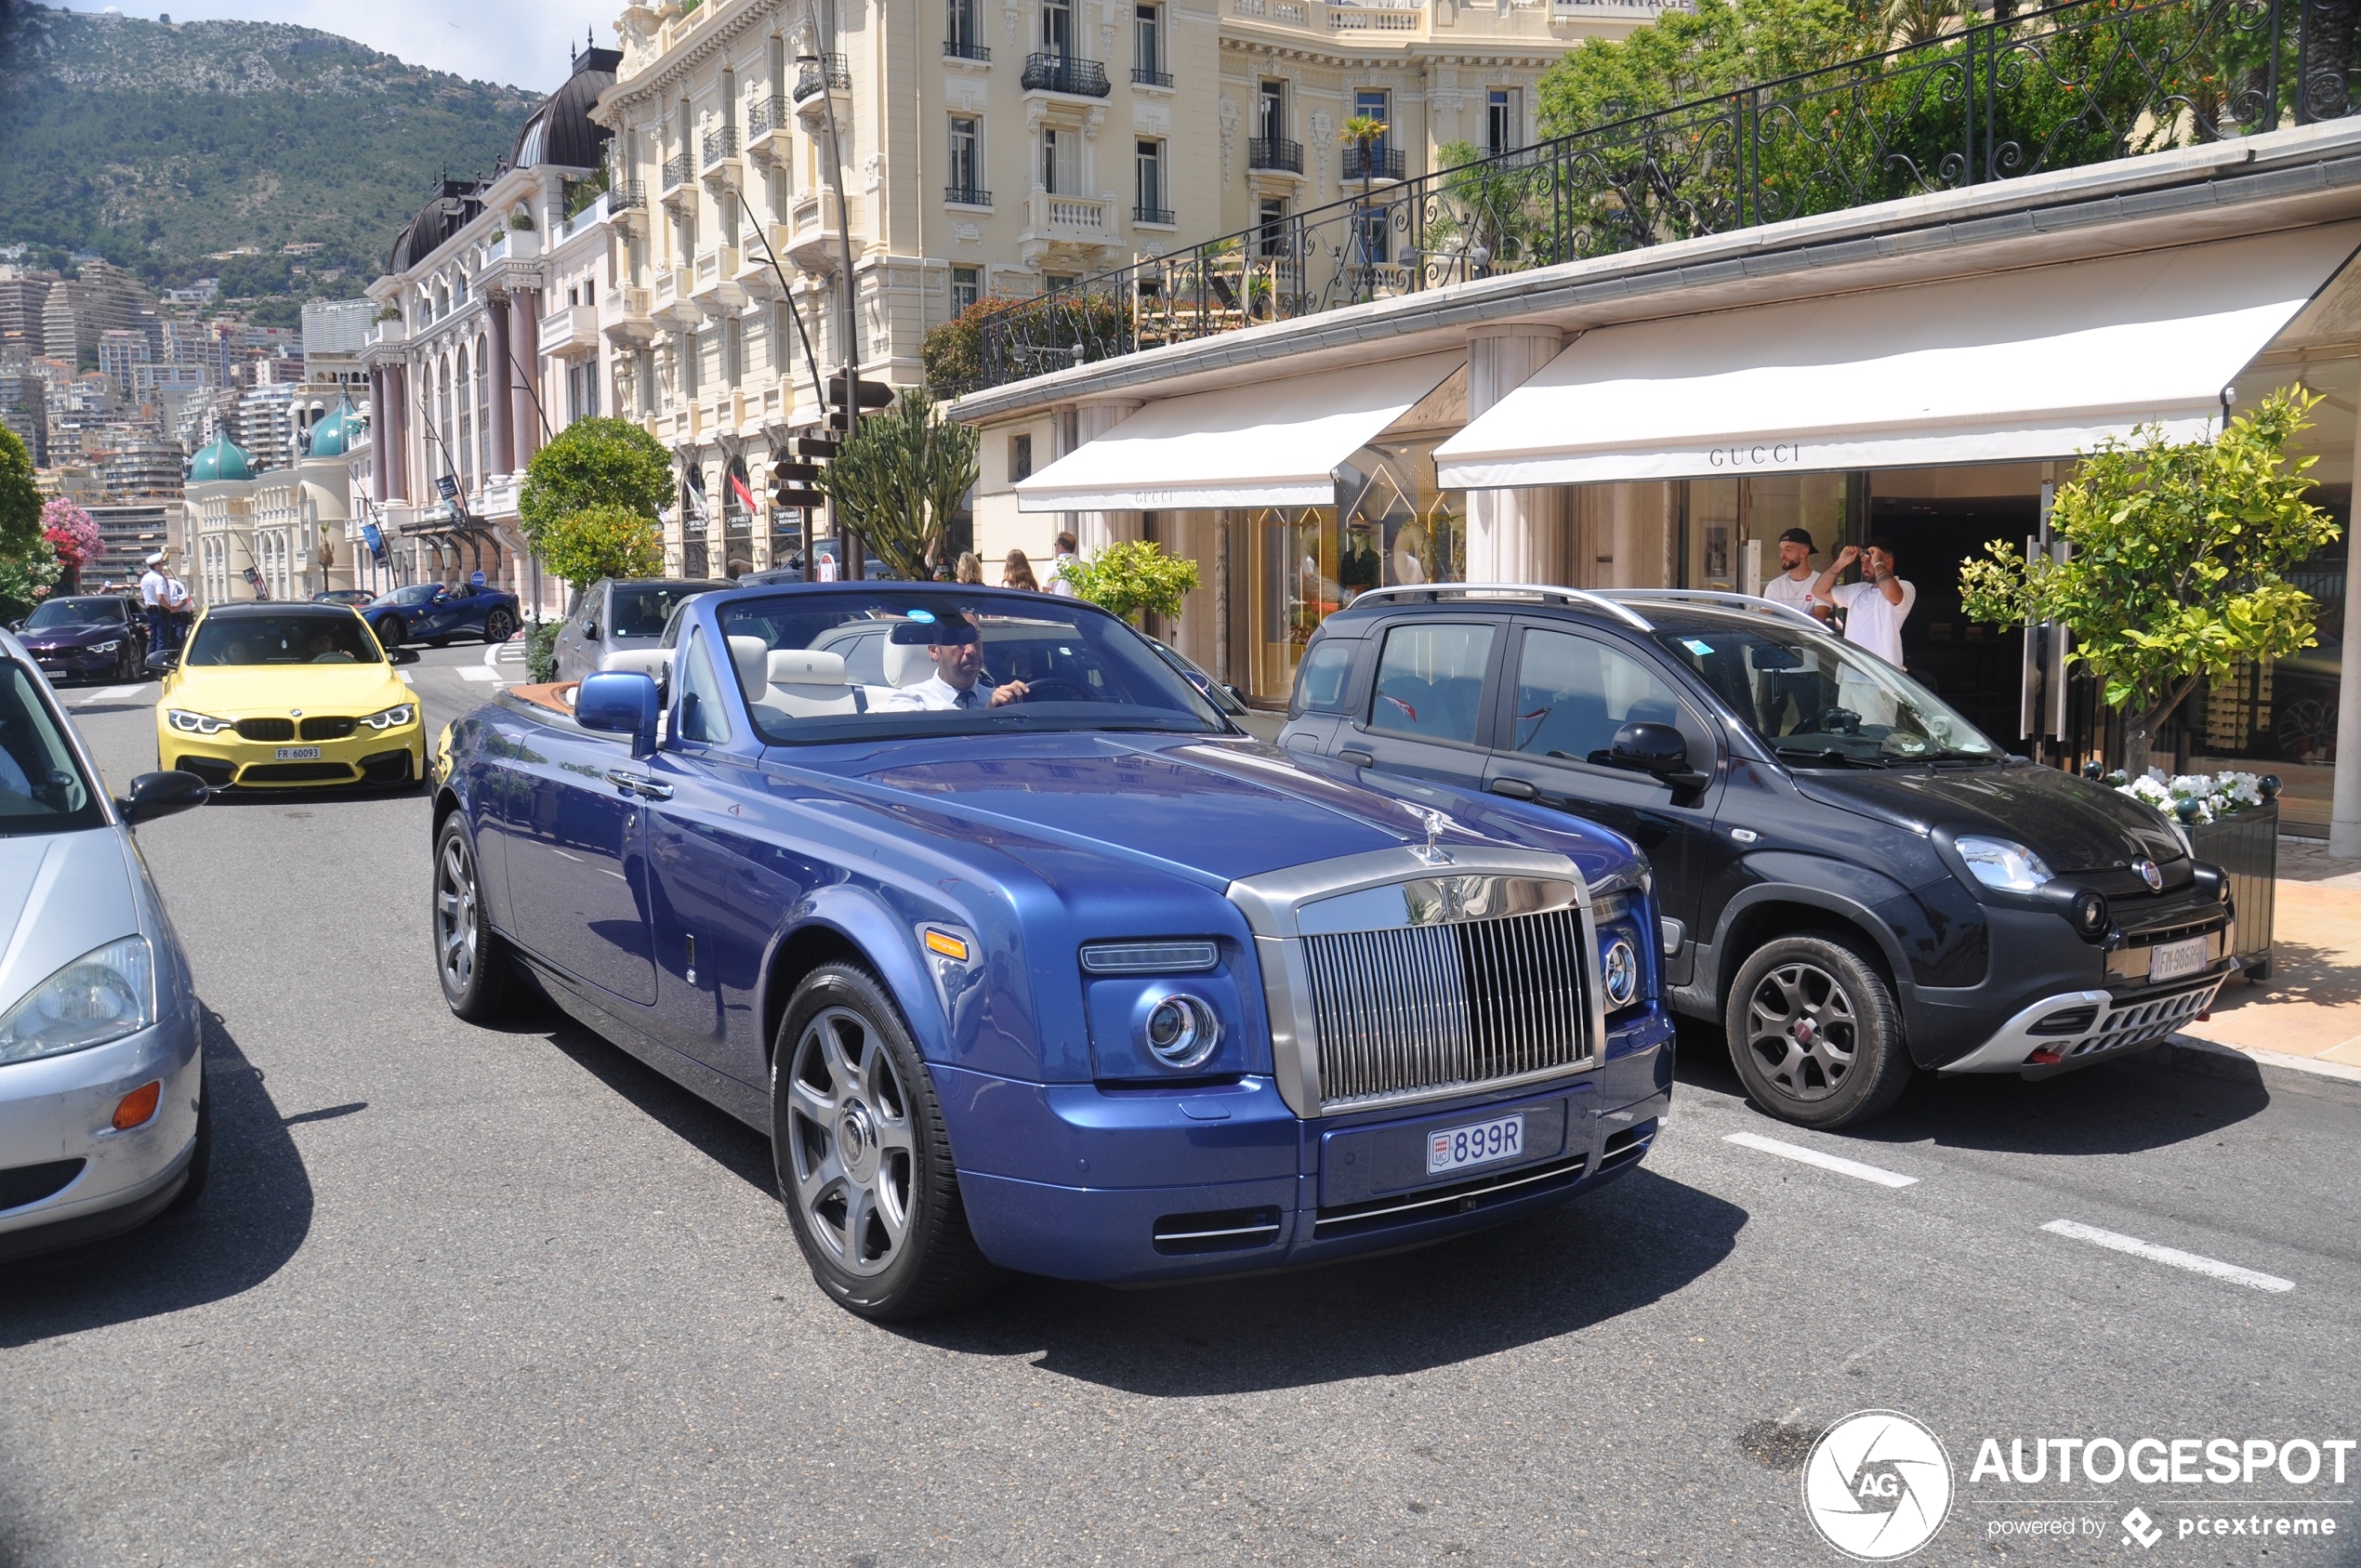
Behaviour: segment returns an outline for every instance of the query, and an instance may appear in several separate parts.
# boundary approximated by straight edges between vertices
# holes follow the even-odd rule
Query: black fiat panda
[[[1642,848],[1654,866],[1670,1003],[1681,1012],[1721,1022],[1745,1087],[1769,1112],[1800,1125],[1835,1128],[1890,1107],[1915,1070],[2050,1075],[2152,1045],[2207,1008],[2236,964],[2229,885],[2219,868],[2195,861],[2179,828],[2142,803],[2098,784],[2012,757],[1902,671],[1791,610],[1735,595],[1437,585],[1367,592],[1322,625],[1300,662],[1281,744],[1352,768],[1424,778],[1569,812],[1616,829]]]

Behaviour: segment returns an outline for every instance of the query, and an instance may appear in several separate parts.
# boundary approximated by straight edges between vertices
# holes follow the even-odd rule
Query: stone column
[[[1563,493],[1555,487],[1468,492],[1467,576],[1472,582],[1554,584],[1563,582]],[[1469,335],[1469,419],[1488,410],[1552,360],[1561,349],[1563,336],[1558,328],[1522,323],[1473,328]]]
[[[2328,853],[2340,859],[2361,858],[2361,576],[2353,567],[2361,564],[2361,552],[2353,552],[2345,575],[2344,626],[2341,652],[2337,758],[2333,769],[2333,787]],[[2355,445],[2355,494],[2361,496],[2361,415],[2356,415]]]
[[[373,427],[371,494],[375,503],[381,505],[388,499],[387,459],[384,436],[388,405],[386,394],[386,374],[383,366],[372,365],[368,371]]]
[[[382,367],[386,393],[382,409],[377,412],[378,427],[374,438],[379,465],[384,473],[388,498],[410,499],[406,446],[409,429],[408,389],[405,367],[399,362]]]
[[[1087,558],[1119,541],[1139,539],[1141,532],[1140,513],[1133,511],[1112,512],[1078,512],[1074,514],[1077,555]],[[1106,399],[1083,402],[1075,408],[1075,431],[1077,447],[1107,432],[1143,405],[1137,400]]]
[[[517,371],[508,397],[514,432],[513,457],[516,471],[521,471],[541,445],[542,425],[538,400],[540,365],[538,343],[539,292],[525,288],[511,291],[509,353]]]
[[[508,297],[495,293],[486,302],[489,320],[488,345],[491,360],[489,377],[493,390],[484,415],[489,423],[492,470],[501,474],[513,474],[518,467],[513,434],[515,400],[506,392],[515,384],[516,368],[511,350],[511,310]]]

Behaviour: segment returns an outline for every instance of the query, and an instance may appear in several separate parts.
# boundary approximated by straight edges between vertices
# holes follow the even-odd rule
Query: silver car
[[[650,652],[658,648],[668,620],[680,603],[696,595],[731,587],[727,581],[675,579],[601,579],[584,591],[579,604],[561,627],[553,648],[557,680],[573,682],[606,667],[615,653]]]
[[[130,835],[135,823],[202,803],[208,791],[192,773],[150,773],[133,779],[127,799],[109,800],[98,771],[20,642],[0,633],[0,1259],[64,1246],[124,1232],[202,1190],[209,1159],[209,1113],[201,1063],[201,1011],[185,956]]]

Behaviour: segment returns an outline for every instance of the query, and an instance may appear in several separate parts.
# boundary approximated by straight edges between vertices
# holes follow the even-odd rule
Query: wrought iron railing
[[[1164,226],[1173,226],[1176,218],[1172,208],[1142,204],[1134,206],[1134,222]]]
[[[976,378],[955,391],[995,386],[1094,360],[1482,278],[1804,217],[2345,116],[2353,112],[2358,32],[2347,0],[2068,0],[1911,46],[1625,119],[1295,214],[1115,270],[1000,310],[985,324]],[[1253,138],[1248,167],[1300,169],[1295,144]]]
[[[955,184],[945,188],[944,196],[945,203],[983,207],[992,206],[992,195],[990,191],[966,185]]]
[[[1342,178],[1350,182],[1365,178],[1399,180],[1405,177],[1405,161],[1403,149],[1372,147],[1365,151],[1357,145],[1348,145],[1343,149]]]
[[[1299,174],[1302,173],[1302,150],[1299,143],[1283,138],[1256,137],[1249,138],[1247,166],[1252,170],[1278,170]]]
[[[785,131],[790,128],[792,112],[790,100],[786,96],[772,94],[757,99],[748,107],[745,136],[749,143],[768,134]]]
[[[668,192],[681,186],[691,178],[693,172],[692,157],[686,152],[667,160],[662,165],[662,188]]]
[[[850,91],[849,64],[842,54],[830,53],[810,59],[799,61],[793,94],[794,99],[798,102],[817,95],[825,87],[837,91]]]
[[[1154,63],[1134,65],[1130,78],[1135,86],[1144,86],[1162,88],[1170,88],[1174,85],[1171,73],[1158,68]]]
[[[1029,56],[1021,74],[1021,86],[1026,91],[1046,90],[1078,96],[1106,98],[1112,86],[1101,61],[1056,53],[1035,53]]]
[[[956,36],[946,39],[943,50],[944,58],[958,59],[988,62],[992,57],[989,47],[962,37]]]
[[[737,156],[740,151],[739,132],[734,125],[723,125],[703,136],[703,166],[709,168],[726,159]]]

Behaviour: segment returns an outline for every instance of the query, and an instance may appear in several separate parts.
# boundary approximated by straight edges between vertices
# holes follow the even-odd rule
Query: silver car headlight
[[[118,652],[123,645],[119,639],[92,645],[87,651],[96,653],[106,653]]]
[[[408,725],[415,718],[416,708],[415,704],[402,704],[365,717],[362,721],[374,731],[381,731]]]
[[[103,1045],[152,1026],[156,1021],[152,952],[147,938],[133,934],[91,951],[54,972],[0,1020],[0,1064],[30,1061]]]
[[[236,721],[192,711],[174,708],[165,710],[167,721],[174,730],[183,732],[204,735],[214,735],[234,728]]]
[[[2052,873],[2043,861],[2029,849],[2011,841],[1985,837],[1960,836],[1954,844],[1971,874],[1984,885],[2000,890],[2031,892],[2052,879]]]

